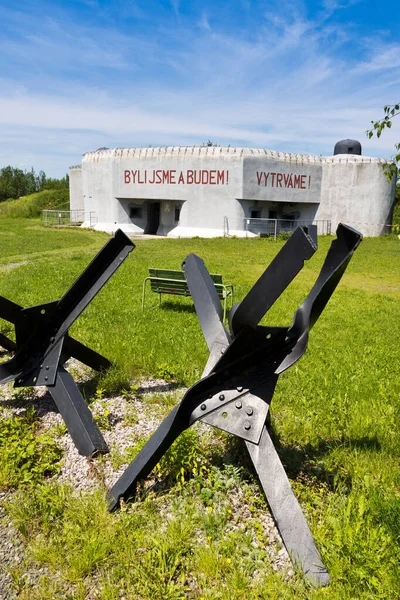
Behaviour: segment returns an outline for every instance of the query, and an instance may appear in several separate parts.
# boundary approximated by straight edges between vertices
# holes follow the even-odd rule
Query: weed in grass
[[[123,417],[123,424],[126,426],[134,426],[138,424],[140,420],[140,416],[138,410],[134,405],[129,405]]]
[[[165,454],[157,465],[155,471],[160,478],[167,478],[170,482],[175,480],[179,485],[183,485],[185,481],[188,477],[193,477],[204,474],[207,470],[208,462],[205,449],[200,444],[196,432],[192,429],[188,429],[181,434]]]
[[[34,399],[36,395],[36,391],[34,387],[22,387],[20,388],[13,388],[12,393],[12,400],[18,402],[23,402],[30,401]],[[27,420],[34,421],[34,412],[30,409],[25,416]]]
[[[107,430],[111,430],[111,420],[110,411],[107,404],[107,401],[103,401],[97,404],[97,408],[94,417],[95,421],[100,429]]]
[[[385,530],[384,526],[377,521],[369,505],[365,490],[361,490],[349,497],[341,499],[336,507],[334,516],[331,508],[325,516],[325,529],[329,529],[329,547],[332,576],[342,582],[344,587],[350,590],[356,586],[361,596],[375,598],[394,598],[398,596],[398,574],[400,565],[397,553],[393,553],[393,539]]]
[[[183,432],[165,454],[155,468],[154,472],[158,479],[162,479],[165,484],[172,485],[183,486],[185,482],[188,478],[195,477],[205,473],[209,464],[206,455],[206,450],[199,442],[198,436],[194,430],[190,429]],[[137,455],[144,446],[149,437],[138,438],[135,444],[128,447],[122,452],[112,449],[111,456],[112,465],[114,469],[118,469],[121,465],[130,463]]]
[[[66,426],[64,422],[59,422],[61,423],[57,423],[51,428],[51,433],[54,437],[55,438],[59,438],[67,434],[68,431]]]
[[[121,393],[121,397],[126,400],[132,400],[136,395],[140,387],[138,383],[134,383],[136,384],[132,384],[126,389],[122,389]]]
[[[59,471],[58,462],[61,456],[61,452],[51,435],[36,432],[38,424],[33,409],[29,409],[21,416],[15,416],[0,420],[0,489],[8,489],[38,481]]]
[[[99,388],[103,395],[110,396],[119,394],[123,390],[128,388],[130,384],[130,380],[120,367],[114,365],[105,372],[100,374],[98,380]]]
[[[142,397],[146,404],[153,405],[158,405],[163,408],[168,409],[172,409],[175,405],[179,403],[184,393],[178,390],[177,394],[168,392],[164,393],[158,393],[144,394]]]
[[[152,419],[162,420],[170,410],[174,407],[177,402],[176,396],[172,394],[151,394],[147,393],[140,396],[140,400],[141,404],[138,405],[133,397],[129,395],[124,398],[132,401],[126,406],[126,411],[123,416],[123,422],[124,426],[135,426],[146,419],[150,414]]]
[[[54,524],[61,518],[71,490],[65,485],[60,485],[53,482],[27,488],[28,494],[22,490],[17,491],[13,498],[8,503],[6,508],[12,519],[14,524],[21,534],[28,540],[32,537],[34,537],[39,530],[45,535],[50,535]]]
[[[30,497],[21,502],[15,501],[10,503],[9,510],[20,531],[29,539],[32,556],[35,560],[52,568],[64,571],[69,581],[78,581],[84,576],[92,572],[94,566],[102,563],[112,550],[116,533],[113,529],[112,522],[102,496],[98,492],[79,501],[73,498],[70,489],[65,486],[49,485],[31,489]]]
[[[169,382],[173,381],[177,378],[177,374],[175,373],[173,368],[166,364],[161,364],[159,365],[158,365],[155,372],[155,376],[164,380],[165,381]]]
[[[97,387],[95,393],[95,398],[96,400],[100,400],[104,398],[105,393],[105,389],[104,389],[101,387]]]
[[[115,470],[119,469],[122,465],[126,465],[130,464],[144,446],[149,437],[144,437],[142,438],[138,438],[135,443],[130,446],[126,448],[121,452],[114,448],[111,452],[111,462],[112,466]]]

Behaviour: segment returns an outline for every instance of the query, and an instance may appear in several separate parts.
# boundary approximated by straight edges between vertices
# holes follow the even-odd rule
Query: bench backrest
[[[181,295],[190,296],[190,294],[183,271],[177,270],[172,270],[153,268],[149,268],[151,291],[158,293],[174,294]],[[222,274],[209,274],[216,285],[217,291],[220,292],[218,284],[222,284]]]

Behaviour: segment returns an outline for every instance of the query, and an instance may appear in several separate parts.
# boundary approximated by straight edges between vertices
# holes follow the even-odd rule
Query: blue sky
[[[103,146],[112,147],[202,144],[209,139],[221,145],[257,147],[294,152],[330,155],[336,141],[349,137],[361,140],[364,155],[392,156],[394,143],[400,140],[400,122],[378,139],[367,140],[365,133],[372,119],[381,115],[383,105],[400,101],[400,13],[397,3],[365,0],[286,1],[236,0],[77,0],[63,1],[20,0],[17,4],[0,0],[0,166],[10,165],[44,171],[51,176],[63,176],[70,165],[79,164],[83,153]]]

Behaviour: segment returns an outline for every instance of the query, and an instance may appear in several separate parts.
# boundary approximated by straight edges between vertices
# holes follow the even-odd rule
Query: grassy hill
[[[41,216],[41,211],[45,209],[62,209],[69,210],[69,189],[61,189],[59,190],[45,190],[16,199],[10,199],[0,203],[0,217],[17,218],[36,218]]]

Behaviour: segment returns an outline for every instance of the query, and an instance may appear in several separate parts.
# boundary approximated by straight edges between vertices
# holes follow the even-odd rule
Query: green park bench
[[[191,296],[185,277],[184,272],[180,270],[170,270],[154,268],[149,268],[149,276],[145,278],[143,283],[142,306],[143,311],[146,291],[146,285],[149,280],[151,291],[159,294],[159,302],[161,305],[161,294],[167,294],[185,296]],[[234,290],[232,284],[223,284],[221,274],[210,274],[219,297],[223,302],[223,320],[226,316],[227,299],[230,298],[230,305],[232,308],[233,302]]]

